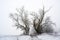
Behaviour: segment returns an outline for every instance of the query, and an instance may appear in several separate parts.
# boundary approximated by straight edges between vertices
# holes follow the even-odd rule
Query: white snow
[[[60,40],[60,36],[54,35],[56,36],[52,35],[50,35],[45,33],[40,35],[32,37],[26,35],[22,36],[8,36],[4,37],[0,36],[0,40]]]
[[[36,32],[33,26],[33,25],[30,26],[29,35],[36,35]]]

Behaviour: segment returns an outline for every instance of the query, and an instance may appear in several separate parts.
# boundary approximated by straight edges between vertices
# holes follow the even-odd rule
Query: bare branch
[[[24,29],[24,26],[19,23],[19,18],[17,12],[14,16],[14,14],[10,14],[10,17],[16,22],[15,25],[17,28]]]
[[[49,9],[44,12],[46,13],[50,11],[52,7],[49,8]]]

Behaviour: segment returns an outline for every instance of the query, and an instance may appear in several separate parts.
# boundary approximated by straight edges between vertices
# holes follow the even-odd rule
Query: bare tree
[[[23,8],[18,10],[17,8],[17,12],[19,13],[11,14],[10,13],[10,17],[15,21],[15,26],[18,28],[16,29],[20,28],[20,29],[25,31],[24,34],[28,35],[29,33],[29,26],[28,28],[29,25],[27,15],[28,17],[26,10],[25,12],[24,7],[21,7]],[[21,22],[24,24],[23,26],[21,23]]]
[[[50,21],[49,17],[45,20],[44,19],[45,14],[47,13],[45,12],[47,12],[51,9],[50,7],[47,11],[44,10],[44,6],[43,5],[43,9],[39,10],[41,11],[35,15],[34,14],[30,14],[34,16],[33,25],[37,33],[40,34],[44,32],[48,33],[49,32],[53,32],[53,28],[50,28],[53,26],[50,24],[56,24],[54,23],[51,21]],[[39,14],[41,16],[36,15]],[[44,24],[43,21],[44,20],[45,22]],[[37,20],[37,24],[36,22]],[[47,24],[46,22],[47,21]],[[44,26],[44,27],[43,28],[43,26]]]
[[[32,20],[33,21],[33,24],[32,24],[36,32],[37,32],[37,34],[40,34],[44,32],[48,33],[48,32],[53,32],[53,29],[52,29],[52,24],[55,24],[52,21],[50,21],[50,18],[48,17],[46,18],[46,20],[44,20],[44,16],[45,16],[46,12],[48,12],[51,8],[49,8],[47,11],[44,10],[44,6],[43,6],[43,9],[40,10],[39,13],[32,12],[32,14],[31,15],[35,18]],[[17,27],[17,29],[20,28],[21,30],[24,30],[24,33],[25,35],[29,35],[29,30],[30,30],[30,27],[29,26],[30,24],[29,23],[31,22],[29,20],[27,17],[28,17],[28,12],[27,12],[24,10],[24,7],[22,7],[22,9],[19,10],[17,9],[17,11],[18,13],[15,13],[15,14],[10,14],[10,16],[15,21],[15,26]],[[43,23],[43,20],[44,20],[44,23]],[[38,16],[38,14],[40,15]],[[23,23],[23,24],[20,23]],[[23,25],[23,24],[25,24]],[[33,14],[34,13],[34,14]]]

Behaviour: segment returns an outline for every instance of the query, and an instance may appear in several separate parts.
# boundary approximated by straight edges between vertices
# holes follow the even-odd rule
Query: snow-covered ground
[[[60,40],[60,35],[54,35],[43,33],[45,34],[43,34],[36,36],[32,37],[24,35],[22,36],[14,35],[16,36],[0,36],[0,40]]]

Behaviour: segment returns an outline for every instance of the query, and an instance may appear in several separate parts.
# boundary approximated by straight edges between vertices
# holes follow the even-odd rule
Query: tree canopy
[[[54,25],[56,24],[54,23],[50,20],[50,17],[46,17],[45,21],[44,19],[46,12],[47,12],[52,8],[50,8],[46,11],[44,10],[44,6],[42,10],[41,8],[38,13],[33,12],[29,14],[30,13],[23,8],[25,7],[20,8],[22,9],[16,9],[17,11],[18,12],[14,14],[10,14],[10,17],[14,20],[15,24],[14,25],[18,28],[16,29],[21,28],[19,29],[24,30],[24,34],[23,32],[24,35],[29,35],[30,28],[31,26],[29,25],[32,25],[32,28],[34,28],[34,31],[35,30],[37,34],[48,33],[52,33],[53,31],[52,23]],[[28,16],[30,15],[33,16],[33,20],[30,21],[29,20]],[[32,21],[32,23],[30,22]],[[44,20],[44,21],[43,22],[43,20]],[[32,31],[33,31],[33,30],[32,30]]]

